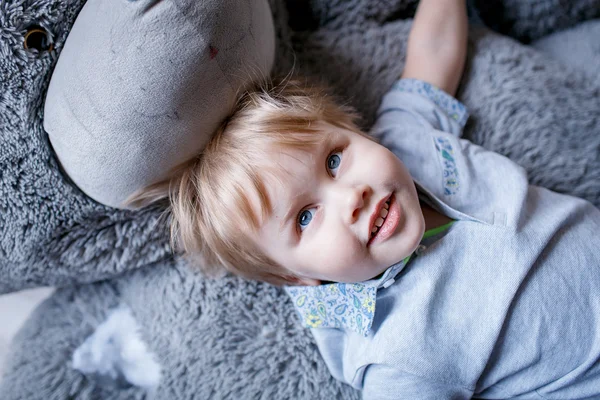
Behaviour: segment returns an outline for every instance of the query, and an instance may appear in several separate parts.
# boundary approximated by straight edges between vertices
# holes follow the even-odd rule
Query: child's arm
[[[413,78],[425,81],[434,85],[448,93],[454,95],[459,84],[465,63],[468,25],[465,0],[421,0],[416,13],[408,41],[407,58],[402,78]]]

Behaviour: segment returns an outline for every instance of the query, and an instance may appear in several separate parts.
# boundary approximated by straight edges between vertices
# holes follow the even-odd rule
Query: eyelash
[[[340,163],[337,167],[338,172],[343,159],[343,155],[345,148],[343,147],[338,147],[329,153],[327,157],[325,162],[326,166],[326,169],[328,169],[329,161],[331,156],[337,153],[341,153]],[[312,209],[316,209],[316,207],[304,207],[298,214],[296,221],[296,227],[301,235],[304,230],[300,228],[300,223],[301,217],[304,212]],[[314,218],[314,211],[309,222]],[[334,175],[329,174],[334,178],[338,175]],[[307,223],[306,227],[310,226]]]

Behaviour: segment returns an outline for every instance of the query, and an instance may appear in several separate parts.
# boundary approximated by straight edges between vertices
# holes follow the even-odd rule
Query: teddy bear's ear
[[[78,16],[60,54],[51,79],[44,110],[44,126],[56,155],[66,174],[83,192],[100,203],[122,208],[124,200],[137,190],[165,179],[171,169],[196,155],[233,106],[237,94],[249,84],[268,75],[274,62],[275,36],[272,17],[267,0],[240,1],[236,0],[208,1],[186,0],[176,2],[118,1],[88,0]]]

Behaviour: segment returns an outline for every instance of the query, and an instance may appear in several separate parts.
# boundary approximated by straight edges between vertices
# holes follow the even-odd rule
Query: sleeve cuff
[[[449,118],[454,119],[462,128],[466,124],[469,114],[465,106],[455,98],[430,83],[416,79],[408,78],[404,79],[400,79],[393,84],[391,91],[397,91],[409,93],[418,94],[428,99],[445,111]]]

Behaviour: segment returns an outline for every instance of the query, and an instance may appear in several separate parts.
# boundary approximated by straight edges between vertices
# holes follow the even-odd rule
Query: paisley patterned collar
[[[380,278],[357,283],[334,283],[315,286],[286,286],[285,290],[291,298],[301,318],[303,325],[310,328],[348,328],[366,337],[371,328],[375,310],[375,303],[377,290],[382,287],[387,287],[394,282],[393,280],[404,268],[412,256],[408,256],[403,260],[389,267]]]
[[[381,277],[358,283],[333,283],[314,286],[288,286],[284,288],[291,298],[304,326],[310,328],[341,328],[350,329],[364,336],[369,334],[374,317],[377,291],[381,288],[386,288],[394,283],[394,278],[406,267],[413,254],[388,268]],[[445,225],[425,232],[423,239],[427,239],[444,231],[450,227],[454,221]]]

